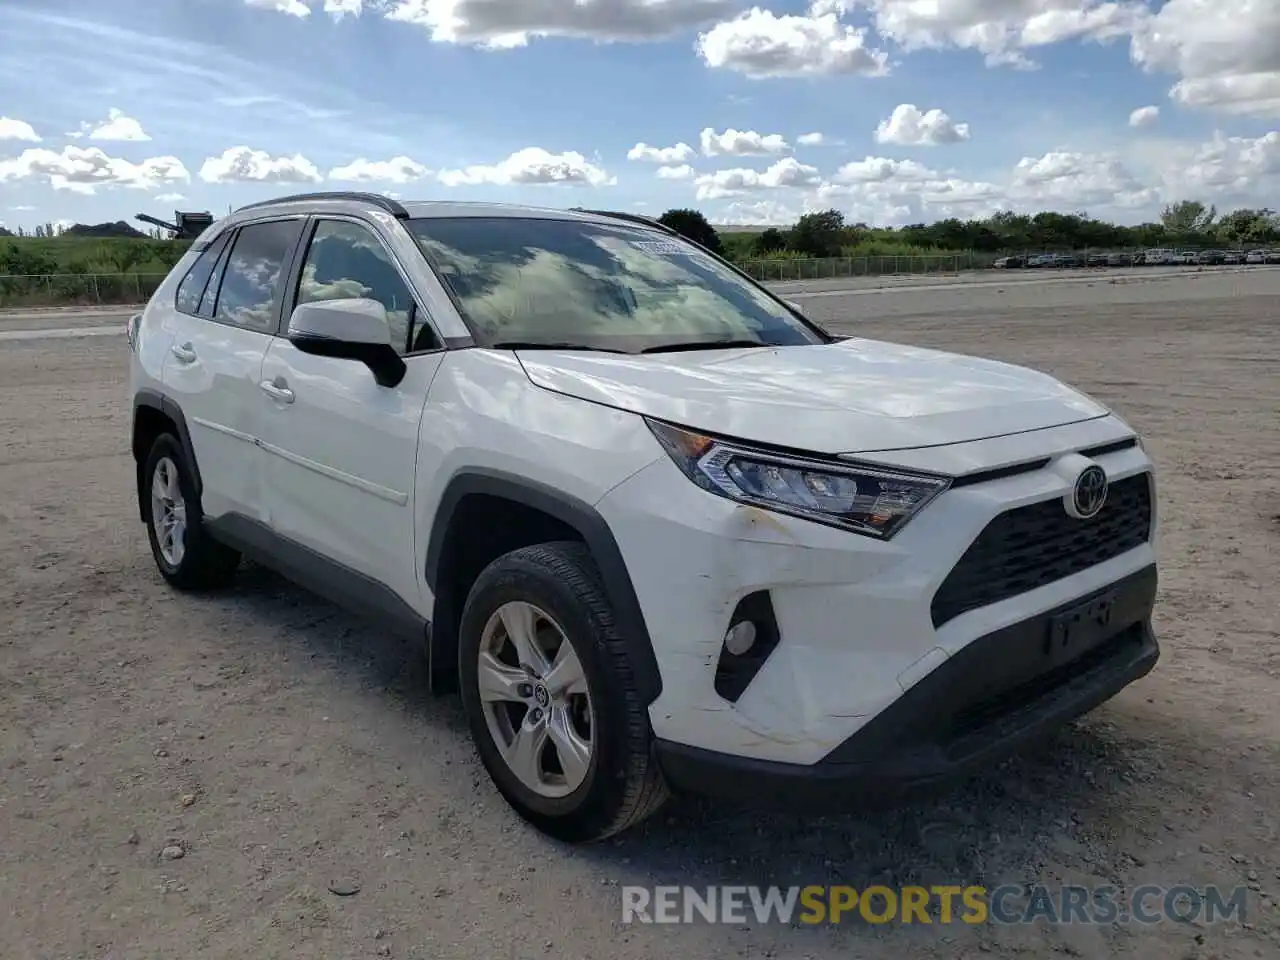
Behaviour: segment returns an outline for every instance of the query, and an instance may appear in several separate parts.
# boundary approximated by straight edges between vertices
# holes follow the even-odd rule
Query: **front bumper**
[[[661,693],[648,707],[655,739],[720,754],[801,766],[817,764],[980,639],[1026,622],[1116,583],[1156,563],[1154,514],[1147,537],[1120,552],[1098,557],[1077,545],[1023,530],[1016,542],[980,537],[994,518],[1006,512],[1062,500],[1079,471],[1079,449],[1109,448],[1091,455],[1115,484],[1151,475],[1152,463],[1139,445],[1113,446],[1130,431],[1110,417],[1059,428],[935,449],[894,452],[884,464],[980,477],[952,486],[888,543],[712,496],[691,482],[665,457],[619,484],[595,505],[615,536],[636,592],[661,676]],[[769,598],[779,640],[738,696],[726,692],[716,684],[726,631],[743,604],[762,594]],[[980,541],[997,562],[1004,551],[1064,551],[1075,560],[1046,580],[1004,579],[1005,589],[994,593],[986,588],[1001,579],[972,566],[960,598],[979,597],[981,604],[933,605],[966,553]],[[1044,458],[1046,466],[1008,471],[1003,465]]]
[[[766,805],[834,807],[847,802],[868,805],[894,803],[940,788],[1045,737],[1050,731],[1099,705],[1154,668],[1160,651],[1149,621],[1158,582],[1154,564],[1085,597],[991,633],[971,642],[817,763],[808,765],[753,759],[660,740],[655,744],[659,762],[670,785],[677,790]],[[1063,619],[1076,619],[1075,640],[1061,630]],[[1071,614],[1085,611],[1083,622]]]

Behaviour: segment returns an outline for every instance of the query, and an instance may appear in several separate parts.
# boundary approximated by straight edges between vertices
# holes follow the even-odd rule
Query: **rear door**
[[[262,415],[261,366],[281,314],[285,283],[302,231],[303,217],[261,220],[240,226],[225,241],[219,240],[207,253],[218,247],[217,258],[205,269],[205,256],[198,260],[178,291],[173,337],[163,373],[166,390],[183,410],[202,479],[202,507],[208,517],[234,512],[261,521],[262,454],[256,443]]]
[[[262,444],[265,456],[265,502],[272,531],[389,588],[417,610],[420,600],[416,568],[412,504],[420,420],[430,385],[443,357],[441,340],[414,295],[400,264],[373,226],[354,218],[319,217],[308,231],[292,302],[367,297],[381,302],[388,312],[392,341],[405,360],[408,373],[397,387],[380,387],[369,369],[358,361],[307,355],[297,350],[284,335],[272,341],[262,367],[262,381],[272,389],[258,398],[263,407]]]

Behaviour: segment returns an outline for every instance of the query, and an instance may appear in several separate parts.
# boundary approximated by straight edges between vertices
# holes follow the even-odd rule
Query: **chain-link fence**
[[[737,265],[756,280],[773,282],[885,275],[916,275],[949,274],[990,266],[996,257],[983,254],[967,253],[954,255],[918,256],[875,256],[814,259],[786,258],[739,261]]]
[[[0,275],[0,306],[18,306],[132,304],[146,302],[164,279],[165,274],[132,274],[60,274],[38,275]]]

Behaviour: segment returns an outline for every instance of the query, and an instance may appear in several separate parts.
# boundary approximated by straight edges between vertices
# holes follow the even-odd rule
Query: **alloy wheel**
[[[545,611],[525,601],[510,601],[499,607],[486,622],[479,646],[477,679],[481,704],[489,732],[506,765],[525,787],[546,798],[563,798],[581,786],[589,772],[593,754],[594,714],[587,679],[580,661],[562,627]]]
[[[186,504],[181,491],[177,466],[170,457],[161,457],[156,463],[152,476],[151,493],[151,520],[159,551],[166,563],[175,568],[180,566],[185,555],[185,541],[187,518]]]

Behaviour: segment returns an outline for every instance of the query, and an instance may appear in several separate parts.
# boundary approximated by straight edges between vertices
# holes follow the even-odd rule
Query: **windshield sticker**
[[[637,241],[632,245],[646,252],[661,255],[689,255],[695,252],[694,248],[672,241]]]

